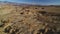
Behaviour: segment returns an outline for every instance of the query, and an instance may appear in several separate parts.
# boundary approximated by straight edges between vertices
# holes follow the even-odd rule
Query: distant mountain
[[[12,2],[4,1],[0,1],[0,5],[8,4],[17,6],[21,5],[19,6],[60,6],[60,5],[40,5],[32,4],[20,3]]]
[[[33,4],[29,4],[21,3],[12,2],[4,1],[0,1],[0,4],[7,4],[18,5],[31,5]]]
[[[12,2],[4,1],[0,1],[0,4],[7,4],[16,5],[27,6],[39,6],[41,5],[32,4],[20,3]]]

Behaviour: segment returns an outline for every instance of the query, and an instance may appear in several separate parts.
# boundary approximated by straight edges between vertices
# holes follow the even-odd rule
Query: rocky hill
[[[19,4],[8,2],[0,2],[0,34],[60,34],[60,7],[52,6],[38,6],[34,5],[36,6],[32,5],[20,4]]]

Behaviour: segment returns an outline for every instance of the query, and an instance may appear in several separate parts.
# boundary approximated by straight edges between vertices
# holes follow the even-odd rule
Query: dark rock
[[[55,33],[51,30],[49,30],[45,33],[48,34],[53,34]]]
[[[45,30],[46,29],[40,29],[37,34],[43,33],[44,34]]]
[[[4,32],[7,33],[9,33],[11,29],[10,25],[9,27],[5,28]]]
[[[13,30],[11,34],[15,34],[15,30],[14,32]]]
[[[0,27],[3,27],[4,25],[4,23],[0,22]]]

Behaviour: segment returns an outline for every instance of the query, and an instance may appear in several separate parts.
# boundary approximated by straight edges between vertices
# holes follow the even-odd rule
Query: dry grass
[[[60,30],[60,27],[57,27],[57,26],[59,26],[60,24],[58,25],[58,23],[60,23],[60,21],[58,21],[60,18],[57,16],[57,17],[56,16],[51,16],[53,12],[54,14],[57,14],[60,13],[60,7],[51,7],[51,6],[48,6],[48,7],[42,7],[41,5],[39,8],[38,6],[27,6],[27,7],[24,7],[24,6],[2,5],[2,6],[0,6],[1,8],[0,8],[0,22],[2,20],[2,23],[4,23],[4,26],[3,27],[0,27],[0,34],[6,34],[3,32],[4,31],[4,29],[6,29],[9,30],[9,33],[11,34],[12,33],[15,31],[17,28],[19,31],[17,31],[15,33],[20,33],[20,30],[22,31],[21,34],[24,33],[24,34],[27,34],[27,32],[29,32],[28,34],[30,34],[31,33],[32,34],[33,33],[34,34],[40,33],[38,32],[40,29],[45,29],[47,31],[43,33],[46,33],[49,30],[49,28],[55,26],[57,27],[57,30],[59,29]],[[41,13],[41,11],[46,11],[47,12],[47,14],[45,13],[43,14],[43,13]],[[10,29],[9,27],[11,27],[11,30],[9,30]],[[55,19],[57,19],[56,21]],[[47,25],[49,25],[48,27]],[[21,30],[20,28],[22,28]],[[40,14],[39,11],[40,11]],[[54,29],[52,28],[54,30]],[[60,14],[59,14],[60,15]],[[56,18],[55,18],[56,17]],[[54,20],[53,20],[54,19]],[[57,21],[57,22],[56,22]],[[57,22],[58,22],[58,23]],[[57,26],[56,25],[57,25]],[[47,27],[47,28],[46,27]],[[46,29],[45,28],[46,28]],[[25,30],[25,31],[24,31]],[[7,33],[7,32],[6,33]]]

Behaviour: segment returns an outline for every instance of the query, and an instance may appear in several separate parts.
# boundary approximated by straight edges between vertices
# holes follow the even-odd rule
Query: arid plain
[[[10,3],[0,3],[0,34],[60,34],[60,6],[56,6],[52,5],[48,6],[40,6],[42,5],[38,6],[40,5],[29,5],[25,4],[27,5],[23,4],[17,5],[18,4]]]

